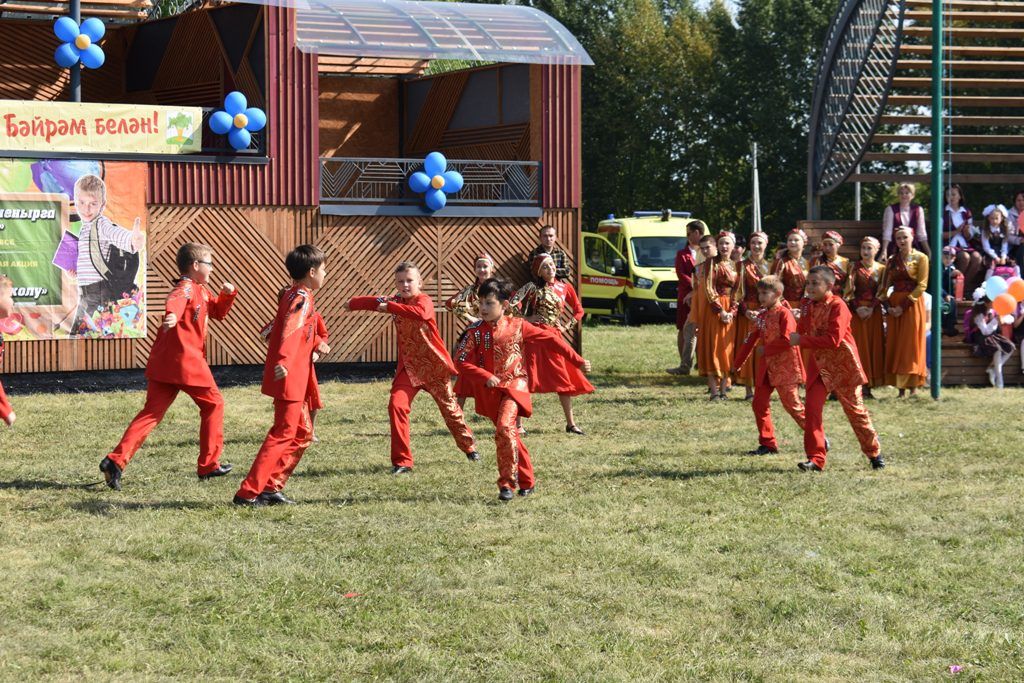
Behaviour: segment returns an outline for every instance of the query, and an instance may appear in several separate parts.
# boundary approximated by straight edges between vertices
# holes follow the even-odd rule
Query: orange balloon
[[[997,296],[992,303],[992,308],[998,316],[1009,315],[1013,313],[1016,307],[1017,303],[1016,299],[1008,293],[1004,293]]]
[[[1014,297],[1017,302],[1024,301],[1024,279],[1018,279],[1010,283],[1007,293]]]

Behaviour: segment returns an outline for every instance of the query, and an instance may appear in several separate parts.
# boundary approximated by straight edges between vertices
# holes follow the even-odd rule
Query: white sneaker
[[[995,381],[995,370],[991,367],[986,368],[986,373],[989,379],[990,385],[995,386],[996,382]]]

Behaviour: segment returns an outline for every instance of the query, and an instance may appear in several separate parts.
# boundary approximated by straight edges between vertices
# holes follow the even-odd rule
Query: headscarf
[[[531,273],[536,277],[540,278],[540,269],[545,260],[551,260],[554,265],[554,260],[550,254],[546,253],[542,253],[535,256],[531,264]]]
[[[787,239],[789,235],[797,235],[806,243],[808,239],[806,232],[799,228],[795,228],[787,233]]]
[[[496,265],[494,260],[487,252],[483,252],[475,259],[474,263],[484,260],[489,262],[493,268]]]
[[[880,249],[880,243],[878,239],[872,236],[867,236],[862,239],[861,245],[865,243],[865,242],[870,243],[874,245],[876,249]]]
[[[844,240],[841,234],[836,231],[831,230],[824,232],[823,239],[829,239],[835,242],[838,246],[842,246],[844,244]]]

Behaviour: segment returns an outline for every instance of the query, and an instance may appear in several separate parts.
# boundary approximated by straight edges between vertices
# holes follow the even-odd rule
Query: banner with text
[[[198,153],[201,149],[202,127],[202,109],[198,107],[175,107],[127,104],[0,100],[0,151],[88,153],[128,153],[172,155]]]
[[[0,159],[0,271],[13,280],[15,314],[0,321],[0,330],[8,340],[99,338],[141,338],[145,336],[145,292],[146,164],[138,162],[107,162],[76,160],[42,160]]]

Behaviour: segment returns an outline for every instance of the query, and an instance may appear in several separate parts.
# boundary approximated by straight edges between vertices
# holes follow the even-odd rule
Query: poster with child
[[[116,339],[145,337],[145,239],[146,233],[145,164],[130,162],[106,162],[83,160],[50,160],[0,159],[0,270],[13,280],[15,313],[3,322],[8,340],[73,339]]]

